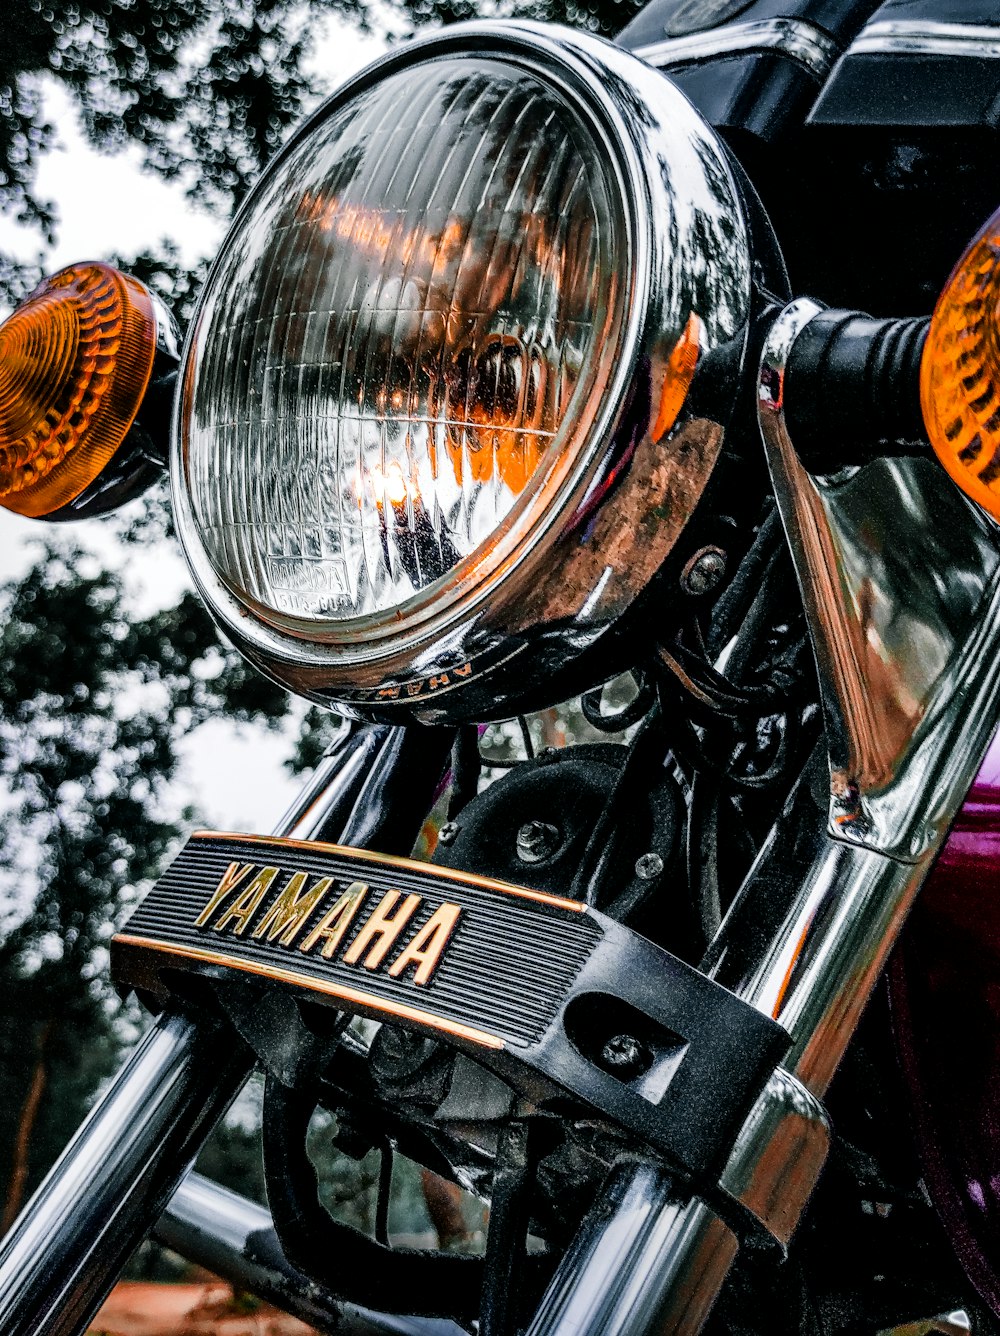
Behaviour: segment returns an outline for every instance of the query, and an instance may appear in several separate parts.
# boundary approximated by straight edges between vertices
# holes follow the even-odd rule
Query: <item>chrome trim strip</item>
[[[929,20],[879,21],[868,25],[848,48],[848,55],[873,54],[901,54],[978,57],[988,59],[1000,59],[1000,27],[983,25],[939,22]]]
[[[838,43],[826,33],[809,23],[795,19],[778,18],[728,25],[714,29],[635,48],[633,53],[658,69],[705,61],[721,56],[737,54],[756,54],[776,52],[802,65],[819,79],[824,79],[841,53]]]

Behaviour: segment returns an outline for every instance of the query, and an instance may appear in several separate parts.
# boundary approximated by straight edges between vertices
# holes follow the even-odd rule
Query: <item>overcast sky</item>
[[[76,129],[76,114],[71,100],[54,81],[46,90],[46,115],[58,130],[58,146],[41,161],[37,194],[56,202],[61,220],[58,245],[44,260],[48,272],[78,260],[103,259],[113,253],[134,254],[168,236],[178,245],[186,263],[217,250],[225,225],[190,204],[180,187],[142,170],[138,148],[111,157],[95,153]],[[254,729],[241,733],[222,720],[199,731],[190,746],[185,781],[207,821],[222,828],[267,830],[281,814],[299,786],[284,773],[281,762],[291,749],[288,737],[265,735]],[[107,562],[120,565],[119,553],[111,535],[99,521],[53,526],[19,517],[0,507],[0,582],[25,571],[31,560],[32,540],[54,531],[95,551]],[[358,33],[352,26],[332,19],[318,41],[314,67],[329,91],[380,54],[385,44],[381,38]],[[125,575],[143,610],[174,601],[189,577],[181,557],[158,546],[153,550],[130,548]],[[37,234],[0,215],[0,249],[26,260],[34,260],[41,248]]]

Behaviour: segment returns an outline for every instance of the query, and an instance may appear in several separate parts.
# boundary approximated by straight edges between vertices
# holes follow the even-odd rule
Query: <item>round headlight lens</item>
[[[188,359],[181,428],[186,490],[205,556],[221,580],[266,623],[315,639],[374,633],[387,616],[396,628],[411,614],[499,568],[529,529],[543,489],[573,466],[572,438],[613,371],[623,303],[616,287],[627,242],[618,188],[598,137],[556,87],[513,62],[464,56],[399,69],[316,121],[257,190],[210,278]]]

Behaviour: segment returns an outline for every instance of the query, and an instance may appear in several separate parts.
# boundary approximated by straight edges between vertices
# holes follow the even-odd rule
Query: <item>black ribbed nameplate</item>
[[[415,862],[325,845],[258,837],[197,833],[191,839],[113,943],[113,970],[118,981],[149,988],[149,969],[227,967],[310,988],[374,1014],[383,1011],[491,1047],[537,1043],[603,932],[578,903]]]
[[[788,1046],[789,1036],[777,1024],[693,968],[622,925],[576,902],[435,866],[327,845],[256,836],[198,833],[190,841],[112,943],[112,971],[117,981],[164,1000],[184,973],[220,980],[247,974],[293,988],[337,1008],[436,1034],[472,1052],[535,1104],[567,1095],[655,1145],[676,1165],[707,1183],[724,1161],[739,1128]],[[635,1037],[644,1061],[635,1072],[617,1074],[602,1057],[606,1043],[622,1033]]]

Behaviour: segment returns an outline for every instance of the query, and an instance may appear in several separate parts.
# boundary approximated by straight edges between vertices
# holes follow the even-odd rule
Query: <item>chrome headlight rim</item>
[[[335,111],[389,75],[407,67],[460,56],[497,57],[553,87],[583,119],[590,134],[603,150],[601,167],[622,222],[628,253],[618,258],[623,272],[616,366],[591,418],[577,423],[571,460],[545,505],[537,503],[548,481],[531,488],[507,519],[516,536],[512,550],[482,576],[441,595],[453,572],[412,595],[401,619],[400,608],[339,621],[327,630],[312,622],[276,624],[272,609],[255,609],[249,598],[237,596],[212,565],[201,541],[186,481],[182,421],[188,389],[187,376],[204,306],[204,292],[188,334],[182,364],[184,392],[177,396],[171,455],[172,492],[178,533],[199,591],[225,632],[261,667],[284,680],[283,666],[328,674],[331,688],[309,689],[300,678],[293,689],[336,704],[336,682],[349,685],[352,668],[371,681],[433,670],[436,652],[444,664],[461,661],[463,631],[483,624],[503,585],[503,602],[509,605],[519,582],[530,580],[564,536],[634,429],[624,424],[638,365],[663,351],[665,322],[656,304],[672,288],[677,259],[667,252],[661,221],[665,193],[658,175],[665,167],[649,149],[669,117],[700,157],[711,161],[746,251],[748,230],[741,195],[728,160],[711,131],[675,86],[655,71],[644,67],[666,109],[658,122],[643,123],[644,96],[632,88],[628,75],[638,62],[630,53],[590,34],[536,23],[477,21],[454,25],[387,54],[352,78],[308,118],[269,165],[262,183]],[[739,268],[739,311],[728,334],[737,338],[748,322],[752,288],[748,255]],[[220,259],[254,206],[257,186],[244,202],[220,251]],[[622,111],[622,93],[638,115],[631,122]],[[573,396],[593,397],[593,386],[578,385]],[[491,657],[501,662],[519,647],[509,646]],[[676,319],[669,331],[675,346],[682,332]],[[616,77],[616,95],[609,90],[609,68]],[[533,509],[531,523],[520,522]],[[478,547],[465,561],[475,562]]]

